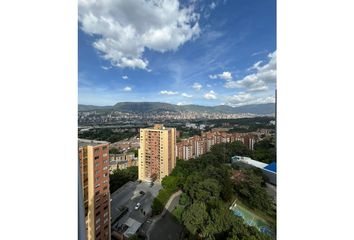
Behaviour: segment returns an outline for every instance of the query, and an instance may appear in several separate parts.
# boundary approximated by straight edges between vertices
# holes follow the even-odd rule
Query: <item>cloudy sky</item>
[[[232,106],[274,102],[274,96],[276,80],[276,23],[275,0],[136,0],[79,0],[79,56],[79,104],[110,105],[124,101],[156,101],[180,104],[217,105],[224,104]]]

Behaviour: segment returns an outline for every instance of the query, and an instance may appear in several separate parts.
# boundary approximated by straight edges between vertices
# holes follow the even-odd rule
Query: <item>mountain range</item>
[[[112,106],[103,106],[85,105],[79,104],[78,107],[79,112],[88,111],[108,112],[113,111],[125,112],[134,113],[154,113],[170,111],[171,112],[182,112],[215,113],[238,114],[242,113],[259,114],[275,114],[275,103],[245,105],[238,107],[233,107],[225,105],[212,106],[190,105],[178,105],[166,103],[158,102],[120,102]]]

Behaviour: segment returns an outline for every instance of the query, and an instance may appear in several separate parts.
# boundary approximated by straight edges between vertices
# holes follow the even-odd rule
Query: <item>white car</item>
[[[137,210],[140,208],[141,204],[139,203],[138,202],[134,209]]]

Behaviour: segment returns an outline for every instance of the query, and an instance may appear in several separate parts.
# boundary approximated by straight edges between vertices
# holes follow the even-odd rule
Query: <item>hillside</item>
[[[189,105],[180,105],[182,106],[167,103],[157,102],[120,102],[112,106],[105,106],[83,105],[79,104],[78,108],[80,112],[81,111],[91,111],[95,110],[101,112],[108,112],[113,110],[115,111],[137,113],[156,113],[169,111],[172,112],[196,112],[200,113],[204,112],[213,113],[219,113],[236,114],[240,113],[263,114],[275,114],[275,103],[262,104],[258,104],[248,105],[237,107],[233,107],[225,105],[213,106]]]

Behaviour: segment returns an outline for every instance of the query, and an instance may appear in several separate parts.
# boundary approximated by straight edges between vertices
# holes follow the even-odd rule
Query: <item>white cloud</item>
[[[217,98],[216,93],[212,90],[210,90],[210,91],[204,94],[204,98],[210,100],[218,99]]]
[[[166,95],[174,95],[178,94],[178,92],[163,90],[159,92],[161,93],[159,94]]]
[[[252,92],[257,91],[263,91],[268,90],[269,85],[275,84],[276,80],[276,51],[268,55],[269,60],[267,64],[261,65],[264,62],[260,61],[255,63],[250,69],[254,69],[256,72],[246,76],[242,79],[238,80],[231,80],[226,82],[224,86],[227,88],[244,88],[248,91]]]
[[[186,93],[184,93],[180,94],[184,97],[190,98],[193,97],[193,96]]]
[[[213,2],[209,5],[210,9],[214,10],[212,9],[215,9],[216,5],[216,4],[217,3]]]
[[[249,93],[241,92],[235,95],[231,96],[230,96],[226,98],[226,104],[232,106],[239,106],[253,104],[273,103],[275,102],[275,97],[273,96],[257,97],[253,95],[252,95]]]
[[[198,91],[202,88],[202,85],[199,83],[195,82],[192,86],[192,88],[193,88]]]
[[[132,88],[128,86],[127,86],[122,90],[127,91],[132,91]]]
[[[98,37],[92,45],[101,53],[103,58],[110,61],[112,65],[123,68],[127,67],[132,68],[148,69],[149,61],[142,56],[146,48],[160,52],[175,50],[180,46],[189,41],[199,36],[200,32],[199,23],[199,14],[195,12],[193,4],[186,6],[181,6],[178,0],[107,0],[103,1],[79,0],[79,21],[81,25],[81,29],[86,33]]]
[[[106,66],[101,66],[102,69],[107,70],[111,69],[113,67],[109,66],[108,67]]]
[[[232,76],[231,72],[225,71],[227,72],[220,73],[222,74],[209,75],[209,78],[213,79],[217,79],[217,78],[229,81],[230,80],[232,80]]]
[[[259,51],[252,54],[251,56],[256,56],[262,54],[266,54],[267,52],[267,50],[261,50],[263,51]]]
[[[122,76],[122,79],[126,79],[125,80],[129,78],[127,77],[129,76],[126,75]]]
[[[178,102],[177,105],[179,106],[188,104],[185,102]]]

